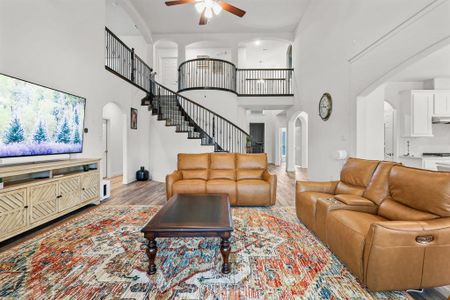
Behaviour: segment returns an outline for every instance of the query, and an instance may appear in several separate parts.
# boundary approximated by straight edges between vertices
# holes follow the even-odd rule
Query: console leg
[[[155,260],[157,252],[157,244],[155,238],[151,238],[153,239],[149,239],[147,246],[146,252],[149,259],[149,264],[147,273],[150,275],[152,275],[156,273],[156,267]]]
[[[228,233],[222,237],[221,246],[221,252],[223,259],[222,272],[223,274],[227,274],[231,272],[231,267],[229,261],[229,255],[231,251],[230,240],[229,242],[230,234]]]

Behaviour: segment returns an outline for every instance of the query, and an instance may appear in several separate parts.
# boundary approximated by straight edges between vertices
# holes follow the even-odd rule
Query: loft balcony
[[[236,94],[241,97],[264,97],[293,96],[292,82],[293,80],[293,69],[239,69],[231,62],[224,60],[208,58],[201,58],[185,61],[179,66],[178,73],[178,91],[181,92],[191,90],[204,90],[202,89],[229,91]]]

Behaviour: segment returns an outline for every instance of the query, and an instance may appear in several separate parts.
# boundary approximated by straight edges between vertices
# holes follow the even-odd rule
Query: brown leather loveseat
[[[277,180],[276,176],[269,173],[267,169],[267,154],[261,154],[217,153],[206,153],[202,154],[178,154],[178,169],[166,177],[166,195],[169,200],[174,194],[193,194],[216,193],[225,193],[229,195],[230,205],[247,206],[267,206],[274,205],[276,200],[276,194]]]
[[[410,168],[387,162],[372,161],[350,158],[342,169],[340,182],[297,182],[296,205],[298,217],[309,229],[316,233],[351,271],[372,290],[377,291],[435,287],[450,284],[450,173]]]

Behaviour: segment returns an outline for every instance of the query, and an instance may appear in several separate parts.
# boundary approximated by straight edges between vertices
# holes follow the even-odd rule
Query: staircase
[[[134,49],[131,49],[107,28],[105,28],[105,45],[106,49],[105,65],[105,69],[111,72],[147,93],[147,96],[142,100],[141,104],[147,106],[149,111],[156,115],[159,121],[165,121],[166,126],[174,126],[177,132],[188,133],[188,139],[200,139],[201,145],[208,146],[214,146],[214,152],[232,152],[247,153],[247,145],[251,145],[249,134],[227,119],[199,104],[165,87],[153,80],[151,75],[152,69],[147,65],[138,56],[134,54]]]

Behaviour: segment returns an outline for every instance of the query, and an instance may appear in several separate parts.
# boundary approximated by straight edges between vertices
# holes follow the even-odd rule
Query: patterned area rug
[[[232,272],[226,276],[220,273],[222,260],[219,248],[219,238],[176,239],[158,239],[159,250],[156,261],[158,270],[154,276],[146,275],[147,261],[144,249],[145,240],[140,232],[144,224],[158,211],[159,207],[128,206],[100,206],[95,209],[50,231],[20,245],[0,255],[0,297],[8,299],[202,299],[361,299],[369,298],[386,299],[408,299],[405,292],[371,293],[361,286],[351,274],[322,243],[317,240],[296,218],[294,208],[234,208],[232,212],[234,225],[231,256]]]

